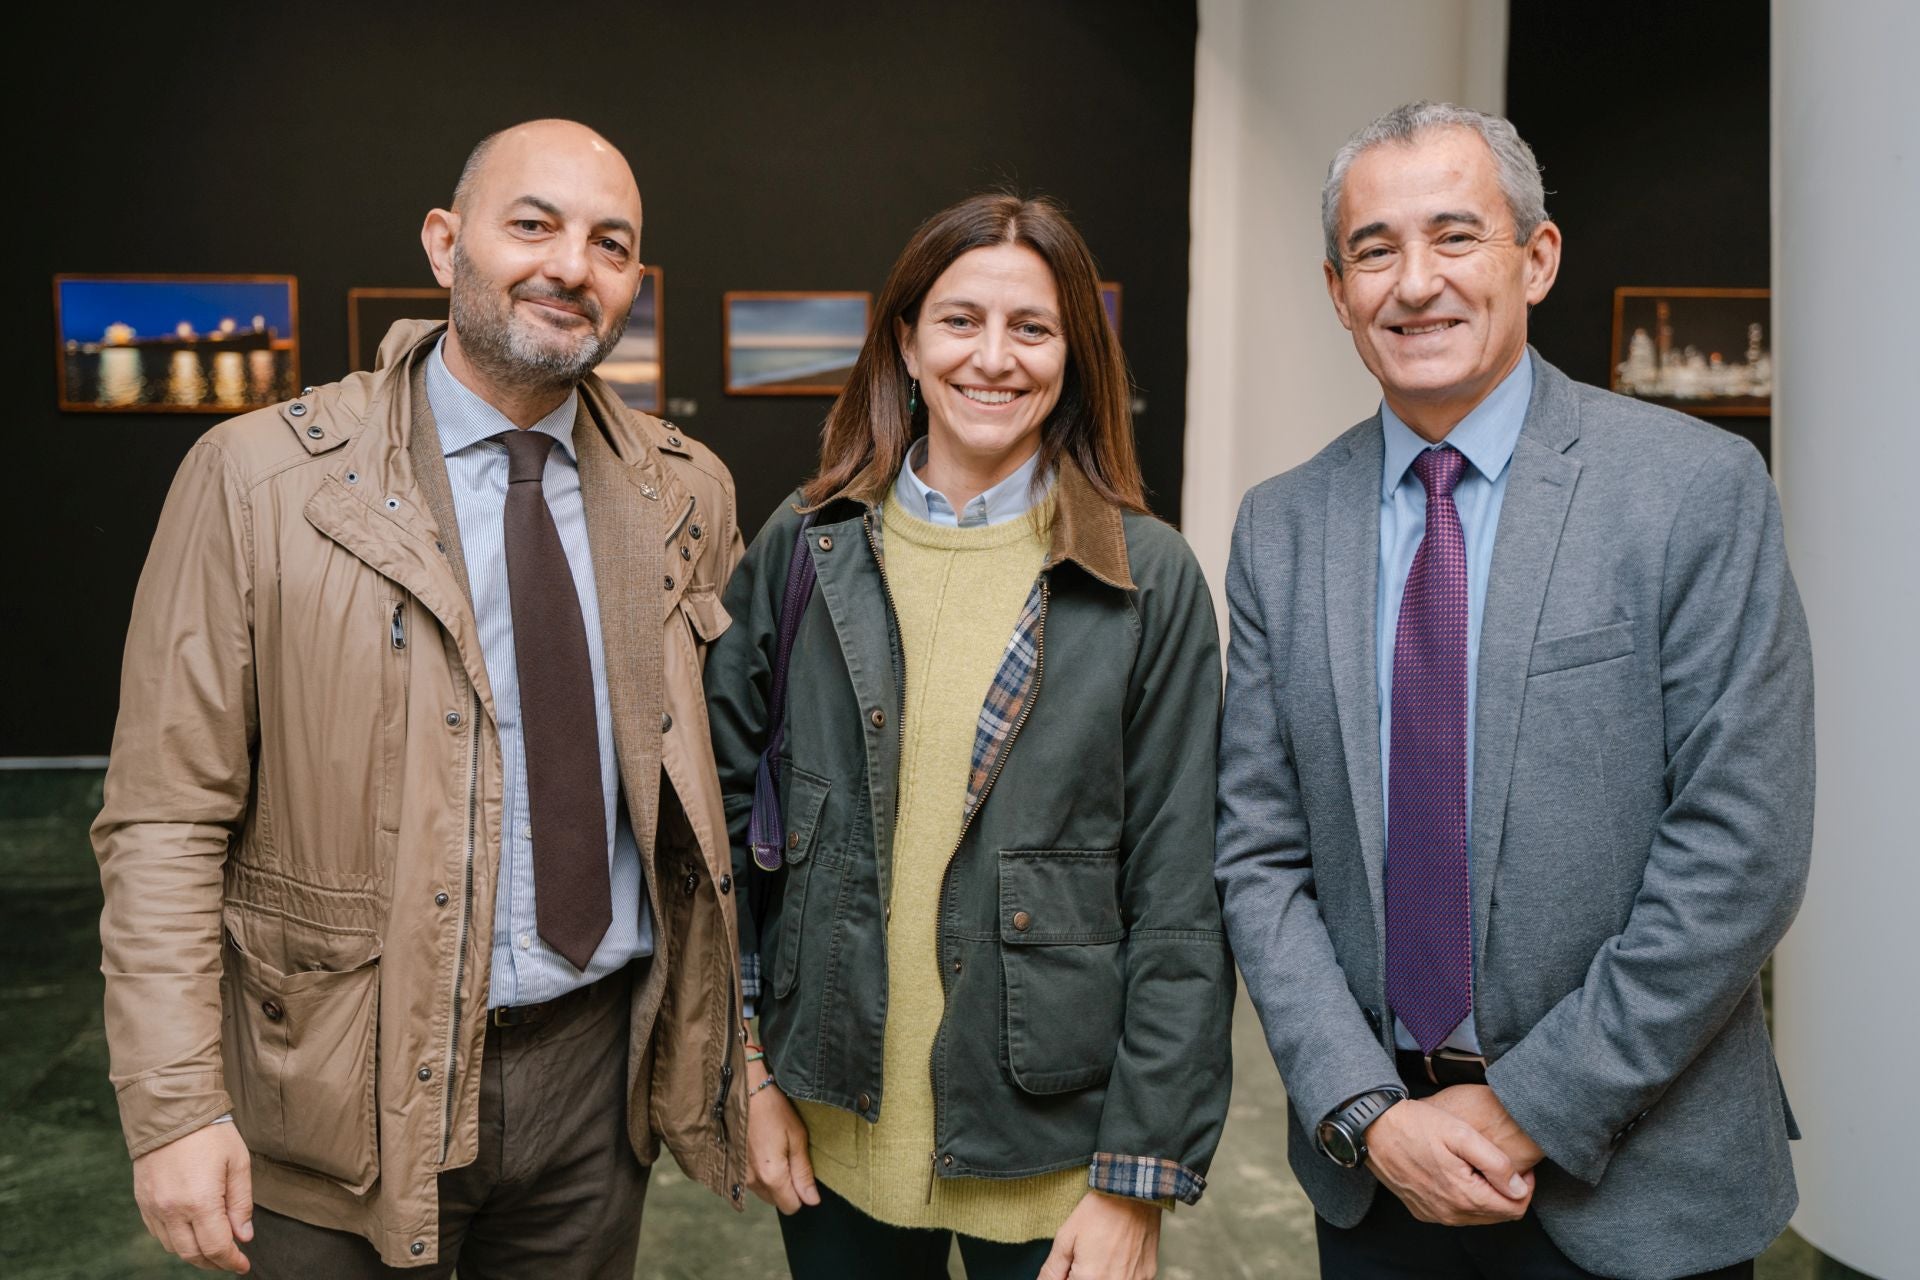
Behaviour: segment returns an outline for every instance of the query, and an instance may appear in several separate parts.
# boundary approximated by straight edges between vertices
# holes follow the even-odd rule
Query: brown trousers
[[[458,1268],[460,1280],[496,1280],[532,1276],[562,1280],[632,1280],[648,1172],[637,1162],[625,1133],[628,1039],[632,966],[587,988],[541,1024],[487,1028],[481,1081],[478,1152],[474,1164],[440,1174],[440,1250],[437,1264],[412,1268],[388,1267],[363,1237],[321,1228],[257,1207],[254,1240],[244,1248],[258,1280],[359,1280],[380,1277],[443,1280]]]

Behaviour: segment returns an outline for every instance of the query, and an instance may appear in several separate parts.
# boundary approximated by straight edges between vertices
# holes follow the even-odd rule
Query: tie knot
[[[1430,499],[1450,497],[1464,470],[1465,456],[1449,444],[1438,448],[1426,450],[1418,455],[1411,465],[1426,489]]]
[[[553,446],[557,443],[556,438],[543,432],[517,429],[494,436],[506,446],[509,462],[509,484],[528,482],[540,483],[543,477],[545,462]]]

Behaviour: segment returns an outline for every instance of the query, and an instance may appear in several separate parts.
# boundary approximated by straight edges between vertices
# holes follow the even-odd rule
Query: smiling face
[[[1525,352],[1528,307],[1546,297],[1557,273],[1561,234],[1551,222],[1542,222],[1523,245],[1514,243],[1515,223],[1499,184],[1494,155],[1476,133],[1461,127],[1419,134],[1411,143],[1385,143],[1361,152],[1348,171],[1340,197],[1340,272],[1326,264],[1326,282],[1341,323],[1351,332],[1362,361],[1380,382],[1387,403],[1409,426],[1430,440],[1439,440],[1511,372]]]
[[[922,302],[914,325],[899,320],[899,340],[910,377],[917,379],[928,416],[928,474],[922,478],[960,505],[1016,469],[1039,448],[1042,427],[1059,399],[1069,352],[1053,273],[1041,255],[1018,243],[1003,243],[962,253],[935,281]]]
[[[428,250],[442,284],[450,287],[453,338],[465,360],[490,381],[505,387],[569,387],[590,372],[618,342],[640,279],[638,248],[641,202],[629,167],[609,143],[581,125],[543,120],[500,135],[453,212],[437,211],[427,221]],[[442,243],[435,244],[436,218]]]

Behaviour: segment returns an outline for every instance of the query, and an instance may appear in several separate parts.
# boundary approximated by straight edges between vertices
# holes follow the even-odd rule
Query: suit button
[[[1021,910],[1014,913],[1011,920],[1013,927],[1016,931],[1025,932],[1030,928],[1032,920],[1028,912]]]
[[[661,723],[661,730],[663,733],[669,731],[672,727],[673,722],[670,713],[663,713]]]
[[[856,1109],[861,1112],[865,1112],[871,1109],[871,1099],[869,1094],[863,1092],[858,1095],[856,1099]]]
[[[276,1001],[270,998],[263,1001],[261,1005],[262,1012],[269,1021],[276,1022],[281,1021],[284,1016],[284,1008]]]
[[[885,726],[886,718],[884,712],[879,709],[873,709],[870,714],[870,721],[875,728],[881,728]]]
[[[730,893],[731,887],[731,878],[730,874],[723,874],[718,883],[719,890],[723,894]]]

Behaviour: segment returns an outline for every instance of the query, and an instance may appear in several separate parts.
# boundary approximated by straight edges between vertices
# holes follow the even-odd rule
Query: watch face
[[[1344,1167],[1353,1168],[1357,1163],[1357,1154],[1353,1141],[1344,1128],[1328,1120],[1320,1126],[1319,1135],[1322,1147],[1331,1159]]]

